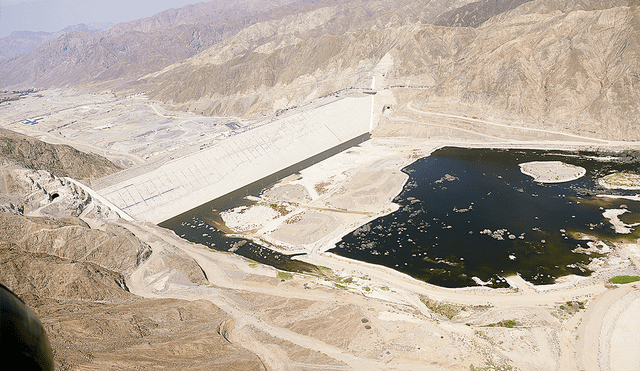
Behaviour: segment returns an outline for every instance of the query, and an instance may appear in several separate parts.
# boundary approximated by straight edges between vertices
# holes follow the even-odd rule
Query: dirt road
[[[350,303],[363,304],[366,298],[348,294],[317,291],[293,290],[264,286],[254,286],[238,283],[229,278],[216,262],[218,254],[211,253],[199,247],[182,242],[176,245],[197,261],[206,274],[210,282],[215,282],[216,287],[167,285],[161,290],[148,285],[148,277],[153,275],[148,270],[149,262],[153,261],[153,255],[131,275],[128,285],[132,293],[147,298],[171,298],[191,301],[203,299],[209,300],[234,318],[235,326],[229,338],[238,341],[248,349],[258,353],[263,362],[270,363],[273,369],[281,369],[278,365],[279,361],[272,358],[269,349],[260,347],[245,336],[243,336],[242,329],[248,325],[276,338],[283,339],[297,345],[326,355],[347,365],[348,369],[359,370],[441,370],[441,368],[422,364],[398,362],[391,365],[375,360],[355,356],[343,350],[312,338],[275,325],[256,315],[240,308],[221,288],[235,289],[290,298],[313,300],[344,301]],[[175,244],[177,240],[140,226],[127,225],[134,233],[141,234],[150,233],[164,242]],[[156,238],[152,244],[153,254],[159,254],[163,248]],[[326,367],[311,364],[309,368]],[[231,259],[238,259],[233,255]],[[345,369],[337,367],[333,369]]]

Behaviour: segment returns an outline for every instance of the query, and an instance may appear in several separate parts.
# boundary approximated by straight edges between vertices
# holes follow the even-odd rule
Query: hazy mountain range
[[[295,46],[303,41],[316,40],[324,36],[342,37],[351,32],[376,29],[389,30],[412,24],[442,22],[437,16],[447,14],[470,2],[466,0],[447,0],[435,2],[423,0],[413,1],[381,0],[374,1],[312,0],[291,1],[283,0],[227,2],[218,0],[166,11],[149,18],[116,25],[102,32],[94,33],[78,30],[66,33],[41,45],[38,49],[3,61],[0,71],[3,87],[15,87],[34,86],[39,87],[122,84],[198,55],[209,56],[224,48],[228,58],[259,49],[262,53],[277,41],[280,46]],[[513,1],[500,1],[508,6],[513,6]]]
[[[82,23],[77,25],[70,26],[57,32],[33,31],[13,31],[10,35],[0,39],[0,59],[12,58],[15,55],[28,52],[33,50],[47,41],[58,37],[69,32],[76,31],[94,33],[103,31],[113,26],[113,23],[92,23],[86,24]]]
[[[638,63],[638,1],[562,0],[545,1],[487,0],[472,2],[466,0],[360,1],[333,0],[269,1],[236,1],[232,3],[218,0],[163,12],[152,17],[116,25],[102,32],[73,31],[46,42],[37,49],[0,61],[0,88],[35,87],[82,87],[92,89],[111,89],[117,93],[142,92],[177,109],[193,111],[207,115],[238,115],[251,116],[273,113],[276,99],[291,106],[351,86],[369,86],[371,73],[385,56],[386,85],[415,85],[431,87],[410,97],[418,105],[427,106],[433,102],[446,111],[450,101],[456,112],[480,117],[489,113],[509,120],[553,122],[569,131],[620,139],[639,139],[633,127],[637,124],[640,105],[636,87],[640,74]]]

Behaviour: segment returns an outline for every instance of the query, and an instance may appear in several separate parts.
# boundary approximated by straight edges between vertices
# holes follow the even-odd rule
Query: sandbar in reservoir
[[[529,176],[533,177],[535,182],[544,183],[558,183],[567,182],[579,179],[586,174],[586,169],[579,166],[568,164],[561,161],[534,161],[525,163],[519,164],[522,173]]]

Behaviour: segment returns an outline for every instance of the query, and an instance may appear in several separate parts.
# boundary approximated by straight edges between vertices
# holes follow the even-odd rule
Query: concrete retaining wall
[[[153,170],[99,190],[100,195],[137,220],[159,223],[226,194],[364,134],[369,131],[373,97],[351,98],[347,97],[300,113],[293,114],[276,121],[222,140],[214,145],[187,156],[172,160]]]

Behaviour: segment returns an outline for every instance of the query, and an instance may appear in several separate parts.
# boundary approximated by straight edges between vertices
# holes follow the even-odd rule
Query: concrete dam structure
[[[117,180],[96,189],[98,193],[123,212],[137,220],[159,223],[260,180],[331,149],[348,143],[369,133],[372,116],[373,96],[331,98],[316,106],[287,116],[215,142],[209,146],[187,155],[144,170],[144,166],[138,171],[126,171],[114,174]]]

